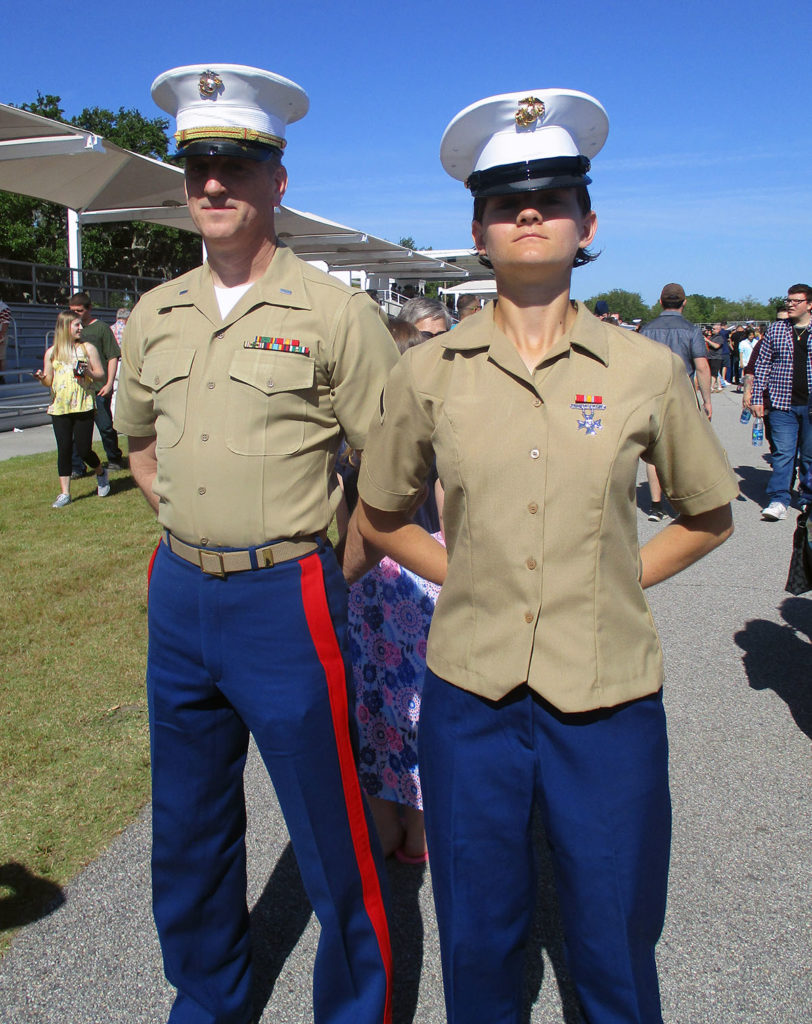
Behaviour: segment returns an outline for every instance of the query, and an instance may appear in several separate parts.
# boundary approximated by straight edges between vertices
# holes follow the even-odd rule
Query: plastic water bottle
[[[740,419],[740,424],[746,424],[750,421],[751,417],[751,411],[747,409],[744,409],[741,414]]]
[[[764,433],[763,420],[756,416],[753,421],[752,434],[752,444],[755,446],[762,446],[764,441]]]

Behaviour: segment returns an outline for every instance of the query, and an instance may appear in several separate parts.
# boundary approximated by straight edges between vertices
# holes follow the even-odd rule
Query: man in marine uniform
[[[367,297],[298,260],[275,236],[274,214],[288,183],[281,161],[286,125],[305,116],[309,103],[300,86],[269,72],[237,65],[195,66],[169,70],[152,84],[153,99],[177,119],[178,152],[184,161],[189,211],[208,249],[205,265],[147,294],[136,306],[127,325],[117,411],[117,427],[129,436],[131,471],[165,530],[150,573],[148,681],[153,781],[153,907],[168,978],[178,989],[170,1024],[245,1024],[253,1018],[246,881],[243,773],[250,730],[272,778],[310,900],[322,926],[313,984],[314,1020],[320,1024],[382,1024],[390,1019],[391,957],[377,846],[373,851],[350,738],[343,643],[346,629],[346,593],[341,570],[324,534],[339,498],[333,467],[340,440],[359,449],[396,352],[375,305]],[[362,551],[349,540],[344,571],[357,572]]]

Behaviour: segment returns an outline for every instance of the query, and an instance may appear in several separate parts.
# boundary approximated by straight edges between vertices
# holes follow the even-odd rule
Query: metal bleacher
[[[13,322],[8,335],[5,368],[2,373],[5,383],[0,384],[0,431],[34,426],[50,422],[45,411],[50,403],[50,392],[32,377],[34,369],[41,368],[44,352],[52,340],[54,326],[59,307],[24,303],[8,303]],[[110,325],[115,321],[115,310],[94,307],[92,312]]]

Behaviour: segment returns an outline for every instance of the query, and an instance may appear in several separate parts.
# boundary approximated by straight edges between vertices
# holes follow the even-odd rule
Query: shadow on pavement
[[[732,467],[738,479],[740,492],[760,507],[768,503],[766,495],[766,489],[771,470],[769,465],[764,461],[762,469],[746,465]]]
[[[303,886],[291,843],[288,841],[260,897],[250,914],[254,984],[254,1010],[257,1021],[270,999],[275,984],[289,956],[299,941],[310,919],[312,908]]]
[[[536,812],[534,822],[534,844],[538,875],[535,913],[526,957],[524,999],[521,1020],[523,1024],[530,1024],[533,1005],[539,996],[544,976],[543,950],[546,951],[552,966],[562,1005],[564,1024],[581,1024],[582,1020],[578,1007],[578,1000],[566,965],[551,855],[541,822],[540,815]]]
[[[251,914],[254,981],[254,1011],[258,1020],[271,997],[274,986],[288,958],[298,943],[309,922],[312,910],[301,880],[292,847],[288,842]],[[401,865],[391,860],[387,863],[391,893],[390,930],[393,953],[393,1024],[413,1024],[417,1010],[424,953],[424,927],[419,902],[421,889],[426,879],[426,866]],[[538,819],[533,833],[539,872],[536,910],[528,946],[522,1018],[523,1024],[530,1024],[533,1004],[539,996],[544,975],[543,951],[546,950],[554,971],[562,1003],[564,1024],[581,1024],[577,998],[566,969],[550,853]]]
[[[734,635],[735,642],[744,652],[743,662],[750,686],[755,690],[772,689],[787,705],[798,728],[812,739],[812,688],[809,684],[812,659],[812,598],[792,597],[784,600],[780,610],[786,625],[778,624],[761,619],[748,621],[744,629]]]
[[[0,866],[0,932],[30,924],[45,917],[65,903],[65,897],[63,891],[59,885],[47,879],[34,875],[24,865],[14,862],[8,862]],[[9,890],[7,895],[2,890]]]

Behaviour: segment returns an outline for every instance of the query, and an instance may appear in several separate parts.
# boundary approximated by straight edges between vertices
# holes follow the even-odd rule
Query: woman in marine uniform
[[[593,97],[568,90],[538,90],[491,97],[461,111],[444,132],[440,159],[451,176],[466,182],[474,198],[473,237],[477,251],[494,269],[498,299],[454,330],[406,353],[391,375],[369,434],[360,479],[359,527],[368,540],[403,565],[442,586],[429,638],[419,751],[433,888],[440,936],[449,1024],[503,1024],[520,1021],[523,965],[536,885],[531,832],[532,811],[539,809],[551,847],[569,965],[586,1020],[593,1024],[651,1024],[662,1021],[654,951],[664,920],[670,836],[670,817],[661,651],[643,590],[688,566],[722,542],[732,530],[729,503],[738,491],[724,454],[697,405],[681,363],[666,347],[599,321],[569,295],[573,267],[589,261],[597,224],[587,188],[590,163],[609,133],[606,112]],[[640,457],[653,464],[678,517],[640,549],[637,540],[636,477]],[[446,550],[408,519],[408,511],[434,459],[445,494]]]

